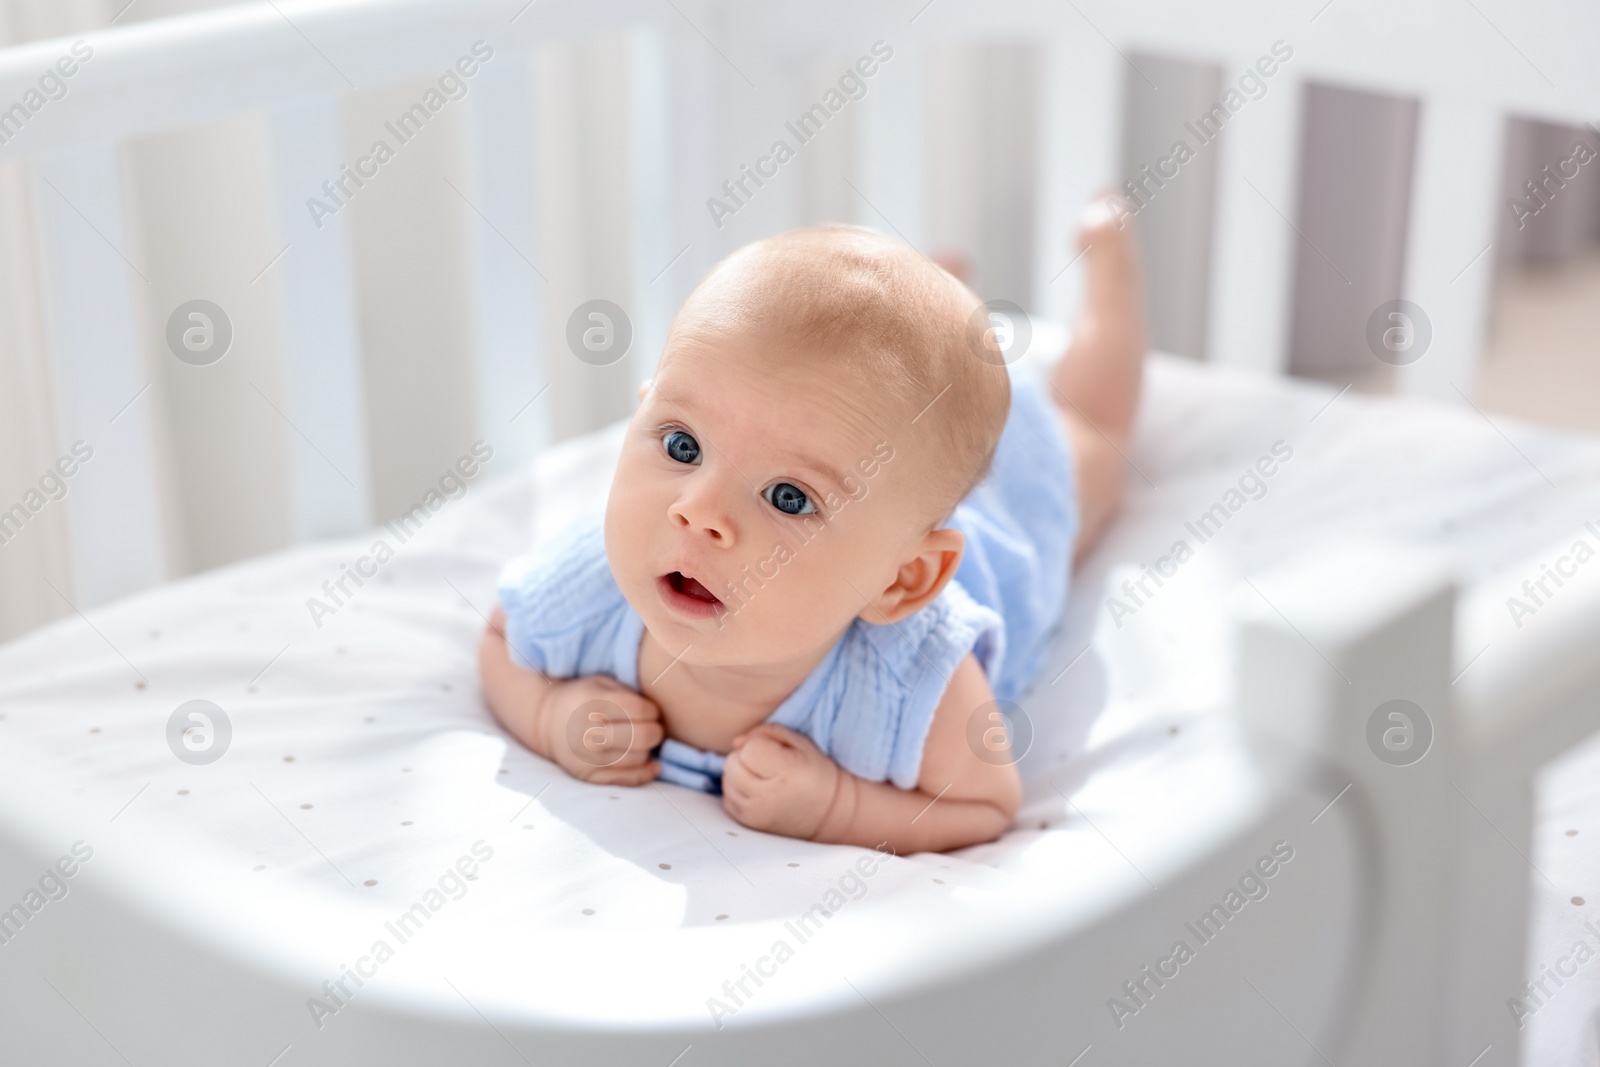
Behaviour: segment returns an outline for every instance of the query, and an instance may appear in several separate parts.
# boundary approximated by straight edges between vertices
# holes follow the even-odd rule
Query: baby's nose
[[[734,541],[734,525],[721,493],[707,482],[689,488],[669,506],[668,519],[674,526],[692,533],[700,533],[725,548]]]

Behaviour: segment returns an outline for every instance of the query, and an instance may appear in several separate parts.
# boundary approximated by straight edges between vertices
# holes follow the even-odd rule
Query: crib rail
[[[84,79],[72,81],[68,94],[25,127],[28,135],[0,145],[0,159],[33,155],[97,142],[121,140],[202,122],[238,112],[438,74],[475,38],[522,48],[651,21],[653,8],[633,0],[599,0],[593,3],[542,3],[512,23],[517,7],[498,0],[464,0],[446,5],[432,0],[343,0],[333,3],[247,4],[83,34],[95,50]],[[19,45],[0,54],[0,100],[19,100],[71,45],[69,38]]]
[[[283,543],[349,535],[387,516],[378,489],[411,454],[377,444],[384,398],[373,394],[393,354],[372,342],[357,301],[356,230],[342,206],[328,218],[307,208],[349,165],[343,107],[360,92],[436,79],[482,41],[495,52],[463,98],[462,184],[436,190],[454,210],[471,280],[454,299],[471,336],[451,370],[467,381],[470,430],[495,444],[503,467],[530,457],[555,436],[616,413],[585,390],[626,391],[650,371],[673,307],[705,268],[744,239],[802,221],[816,201],[927,247],[937,209],[932,176],[952,162],[933,154],[927,87],[947,45],[1021,41],[1034,47],[1037,97],[1022,142],[1037,148],[1021,165],[971,168],[981,180],[963,195],[1021,213],[988,215],[1032,236],[1026,297],[1036,315],[1070,319],[1082,270],[1063,240],[1078,206],[1095,187],[1143,179],[1122,166],[1122,98],[1141,51],[1218,63],[1226,86],[1273,55],[1268,88],[1229,115],[1218,153],[1206,329],[1211,359],[1270,375],[1284,372],[1296,251],[1303,86],[1315,80],[1419,97],[1422,107],[1401,295],[1426,309],[1434,332],[1430,358],[1399,369],[1403,391],[1453,400],[1471,392],[1485,318],[1504,120],[1513,115],[1574,124],[1600,118],[1599,7],[1324,0],[1273,6],[1238,0],[1152,3],[908,0],[885,6],[625,0],[284,0],[107,29],[50,41],[0,51],[0,160],[26,163],[54,404],[52,455],[87,441],[95,454],[70,483],[71,602],[86,609],[192,570],[180,498],[193,470],[174,460],[168,378],[153,368],[178,357],[166,338],[173,303],[143,256],[127,179],[129,146],[148,137],[245,114],[265,115],[262,269],[273,342],[250,385],[270,408],[285,489],[260,512],[282,511]],[[1543,662],[1474,675],[1452,696],[1448,591],[1410,561],[1392,567],[1391,600],[1363,602],[1359,619],[1329,613],[1335,595],[1372,585],[1369,559],[1263,589],[1293,618],[1322,617],[1325,629],[1283,627],[1275,609],[1247,620],[1243,716],[1254,737],[1346,769],[1376,809],[1406,814],[1379,839],[1388,932],[1349,1043],[1353,1051],[1393,1051],[1380,1037],[1409,1034],[1404,1063],[1468,1062],[1483,1043],[1515,1045],[1496,998],[1517,986],[1527,910],[1526,872],[1472,845],[1450,788],[1472,795],[1523,844],[1531,821],[1528,780],[1539,763],[1594,727],[1593,676],[1561,677]],[[625,163],[584,218],[622,217],[613,251],[626,264],[602,283],[583,253],[585,223],[563,236],[542,223],[539,172],[529,101],[535,50],[603,35],[622,38],[628,122],[605,132]],[[892,65],[848,111],[848,152],[753,195],[721,226],[706,206],[794,117],[819,100],[818,65],[842,69],[881,40],[894,50]],[[1440,709],[1438,759],[1398,781],[1357,730],[1375,701],[1399,697]],[[633,318],[635,343],[610,379],[551,342],[575,305],[615,290]],[[1448,974],[1445,920],[1476,927],[1485,915],[1512,916],[1497,933],[1473,940]],[[59,99],[40,79],[73,65]],[[1572,631],[1595,641],[1594,603]],[[1561,650],[1564,665],[1582,664],[1581,641]],[[1496,762],[1514,736],[1532,746]],[[211,557],[243,554],[224,538]],[[849,180],[820,198],[819,182]],[[1429,834],[1430,812],[1449,832]]]
[[[1534,782],[1542,766],[1600,732],[1600,669],[1584,652],[1600,640],[1600,585],[1571,588],[1537,630],[1520,634],[1506,619],[1504,588],[1486,587],[1457,600],[1444,559],[1415,547],[1364,543],[1292,561],[1239,590],[1238,716],[1262,762],[1303,780],[1322,777],[1333,807],[1349,789],[1374,812],[1372,848],[1375,912],[1361,927],[1370,949],[1353,1012],[1338,1045],[1349,1063],[1518,1063],[1521,1022],[1510,1006],[1522,995],[1534,888],[1543,879],[1534,850]],[[1492,644],[1494,655],[1473,671]]]
[[[1219,139],[1206,334],[1211,359],[1268,373],[1284,372],[1293,281],[1303,85],[1313,80],[1418,96],[1423,110],[1408,218],[1404,296],[1426,309],[1434,332],[1430,358],[1399,370],[1402,390],[1454,400],[1471,391],[1486,313],[1503,122],[1508,114],[1574,123],[1600,114],[1600,76],[1584,49],[1600,30],[1596,9],[1318,0],[1270,10],[1244,0],[1215,4],[901,3],[870,12],[842,2],[806,5],[620,0],[343,0],[246,5],[81,34],[92,54],[57,98],[1,130],[0,159],[28,162],[59,442],[91,441],[98,455],[73,485],[69,507],[76,603],[98,604],[242,551],[224,535],[202,552],[177,503],[190,476],[175,460],[153,364],[172,359],[164,335],[172,301],[136,255],[124,153],[142,138],[246,113],[267,115],[270,220],[261,276],[275,324],[269,373],[250,383],[277,412],[284,486],[278,520],[289,543],[355,532],[392,510],[378,499],[405,450],[383,445],[372,386],[390,356],[371,342],[356,305],[355,236],[343,212],[320,218],[307,204],[348,165],[341,108],[354,92],[437,77],[480,41],[496,51],[463,100],[462,180],[436,195],[451,199],[472,276],[459,313],[472,334],[459,375],[471,382],[466,419],[510,466],[555,436],[614,416],[619,405],[583,399],[599,377],[548,342],[597,273],[580,258],[587,233],[558,234],[540,225],[540,166],[529,137],[529,57],[533,49],[605,35],[625,37],[626,128],[605,131],[626,167],[605,191],[623,234],[608,253],[627,265],[606,275],[632,317],[636,343],[605,389],[620,397],[649,372],[673,307],[708,264],[751,236],[802,221],[820,182],[832,182],[825,203],[926,246],[935,210],[928,88],[947,45],[1007,42],[1035,45],[1035,107],[1020,142],[1038,150],[1022,168],[980,167],[967,195],[1032,242],[1025,300],[1036,314],[1064,320],[1074,311],[1081,267],[1064,241],[1078,206],[1095,187],[1149,179],[1121,171],[1123,83],[1144,75],[1129,57],[1143,51],[1218,63],[1227,88],[1279,51],[1262,95],[1244,101]],[[881,39],[895,59],[848,112],[848,150],[828,165],[765,189],[723,220],[706,206],[794,117],[819,98],[818,64],[851,62]],[[68,37],[0,51],[0,105],[23,100],[74,46]]]

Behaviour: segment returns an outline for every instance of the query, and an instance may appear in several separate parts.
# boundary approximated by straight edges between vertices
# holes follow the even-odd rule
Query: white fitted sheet
[[[473,652],[501,563],[524,546],[530,525],[546,531],[603,502],[617,427],[552,450],[534,472],[493,470],[402,546],[391,531],[265,556],[64,620],[0,649],[0,743],[132,824],[262,877],[329,894],[368,893],[379,907],[398,912],[478,837],[497,842],[498,861],[472,890],[472,927],[663,930],[792,916],[814,903],[856,853],[749,832],[724,816],[716,798],[668,787],[621,789],[580,784],[512,743],[493,725],[476,688]],[[1158,357],[1151,362],[1124,514],[1076,578],[1074,598],[1040,684],[1024,701],[1037,735],[1022,764],[1027,796],[1016,828],[1000,841],[946,856],[911,856],[884,867],[871,891],[956,893],[1038,876],[1077,886],[1162,868],[1219,821],[1249,806],[1252,783],[1226,717],[1231,659],[1224,599],[1238,579],[1327,541],[1376,533],[1445,547],[1466,583],[1486,581],[1600,516],[1600,442],[1482,418],[1469,409],[1369,398],[1318,386],[1261,380]],[[1545,776],[1533,861],[1559,889],[1537,880],[1534,962],[1552,961],[1568,949],[1600,907],[1600,746],[1590,745]],[[1597,1063],[1595,1003],[1600,1002],[1600,963],[1591,964],[1528,1023],[1529,1062]],[[219,703],[233,722],[233,747],[218,764],[190,768],[168,752],[163,729],[174,707],[196,697]],[[1266,486],[1203,545],[1187,527],[1280,440],[1294,449]],[[318,628],[305,602],[381,536],[398,549],[396,558]],[[1117,626],[1105,600],[1183,537],[1195,551],[1176,576]]]

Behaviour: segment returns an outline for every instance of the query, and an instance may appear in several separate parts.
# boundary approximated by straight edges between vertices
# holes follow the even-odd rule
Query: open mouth
[[[670,607],[681,614],[694,618],[707,618],[724,610],[722,603],[700,581],[677,570],[658,578],[658,584],[663,598]]]

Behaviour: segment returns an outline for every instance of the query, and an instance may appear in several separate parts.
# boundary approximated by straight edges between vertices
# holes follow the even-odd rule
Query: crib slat
[[[1076,221],[1088,197],[1100,188],[1117,184],[1117,162],[1124,105],[1122,97],[1123,60],[1082,21],[1065,21],[1044,46],[1037,191],[1037,234],[1034,253],[1033,314],[1069,323],[1082,299],[1084,265],[1075,248]],[[1069,11],[1063,19],[1078,20]]]
[[[653,376],[677,302],[676,294],[696,277],[684,267],[693,238],[680,234],[674,224],[671,184],[674,118],[668,106],[670,85],[668,43],[655,28],[636,27],[628,36],[628,102],[632,206],[634,338],[629,357],[637,381]]]
[[[657,174],[639,173],[634,178],[636,189],[655,182],[665,197],[663,229],[668,250],[666,258],[652,264],[645,283],[651,299],[664,305],[668,319],[699,278],[744,238],[739,222],[745,215],[714,218],[707,199],[722,196],[721,183],[737,176],[730,140],[729,96],[745,86],[685,20],[669,12],[670,20],[654,29],[659,70],[633,72],[640,81],[632,91],[635,102],[651,82],[659,86],[660,97],[648,105],[652,113],[670,117],[662,129],[667,143],[634,158],[635,171],[657,168]],[[647,333],[637,340],[649,344]],[[646,141],[636,136],[635,147]],[[646,121],[641,112],[634,122]],[[659,353],[659,342],[650,359]]]
[[[861,193],[856,198],[856,222],[900,237],[915,247],[927,250],[925,131],[924,96],[925,48],[917,41],[908,39],[891,44],[893,56],[873,78],[869,93],[859,103],[855,150],[858,156],[853,180]]]
[[[470,95],[466,126],[468,189],[471,204],[462,207],[477,269],[474,290],[477,348],[474,370],[477,434],[496,450],[497,469],[507,469],[532,457],[549,439],[550,427],[547,359],[538,342],[549,287],[538,246],[532,132],[531,84],[526,52],[506,50],[480,72]]]
[[[322,183],[339,178],[343,151],[338,102],[330,95],[282,106],[272,112],[269,126],[275,166],[274,195],[282,256],[265,272],[277,285],[280,306],[281,378],[279,399],[288,459],[291,538],[296,542],[345,535],[371,523],[371,491],[365,397],[347,209],[315,221],[306,201],[314,196],[330,202]]]
[[[105,143],[57,153],[34,161],[33,170],[40,253],[44,265],[61,451],[69,454],[80,439],[93,454],[67,483],[76,606],[81,608],[104,603],[164,581],[168,575],[153,424],[152,380],[141,349],[138,304],[147,296],[149,267],[139,265],[125,220],[120,158],[116,145]]]
[[[1296,242],[1302,240],[1293,226],[1297,214],[1302,85],[1290,70],[1281,69],[1269,80],[1266,95],[1247,103],[1231,120],[1213,146],[1219,151],[1206,346],[1208,361],[1270,375],[1285,373],[1288,363],[1288,340]],[[1224,67],[1224,85],[1259,58],[1252,56]]]
[[[1498,206],[1505,119],[1487,106],[1427,98],[1421,112],[1413,172],[1404,275],[1405,298],[1417,304],[1431,321],[1432,336],[1429,348],[1416,362],[1400,368],[1396,384],[1401,393],[1462,401],[1474,394],[1483,344],[1494,262],[1493,248]]]

